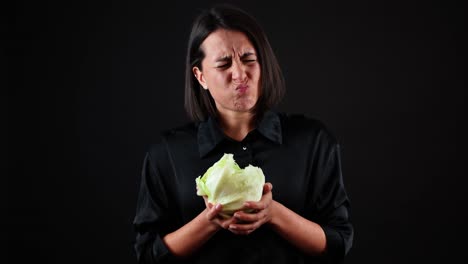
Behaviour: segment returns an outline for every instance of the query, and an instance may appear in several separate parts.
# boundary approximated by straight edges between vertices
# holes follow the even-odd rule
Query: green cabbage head
[[[244,201],[258,201],[262,198],[263,187],[265,183],[265,178],[261,168],[249,165],[242,170],[235,161],[232,154],[225,153],[220,160],[215,163],[206,171],[204,175],[196,178],[197,196],[207,196],[208,202],[214,204],[222,204],[223,208],[221,214],[222,216],[227,217],[231,216],[235,212],[242,209]]]

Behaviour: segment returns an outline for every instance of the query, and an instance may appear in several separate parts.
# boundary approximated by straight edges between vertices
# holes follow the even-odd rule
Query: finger
[[[219,223],[220,226],[225,229],[228,229],[230,225],[235,224],[238,222],[238,219],[237,219],[233,217],[223,220],[220,220]]]
[[[237,235],[248,235],[254,231],[254,230],[245,231],[241,231],[229,229],[227,229],[231,232]]]
[[[260,220],[262,217],[263,219],[263,211],[262,211],[258,213],[246,213],[242,211],[239,211],[234,214],[234,218],[238,219],[239,221],[248,222],[254,222]]]
[[[235,231],[238,232],[246,232],[251,231],[249,232],[256,230],[260,225],[260,223],[259,222],[256,222],[247,224],[238,223],[229,225],[229,230]]]
[[[221,211],[222,210],[222,206],[221,204],[217,204],[214,206],[211,204],[207,204],[210,206],[207,213],[208,219],[212,220],[212,219],[216,218]]]
[[[264,186],[264,189],[267,189],[267,192],[262,195],[261,200],[257,202],[251,201],[247,201],[244,203],[244,207],[258,210],[262,210],[266,208],[271,203],[272,199],[272,195],[270,187],[272,188],[272,185],[268,183],[268,184]]]
[[[244,207],[248,209],[260,210],[264,210],[267,206],[267,204],[263,199],[258,202],[248,201],[244,203]]]
[[[263,194],[265,194],[272,191],[273,187],[274,186],[270,183],[268,182],[264,184],[263,189]]]

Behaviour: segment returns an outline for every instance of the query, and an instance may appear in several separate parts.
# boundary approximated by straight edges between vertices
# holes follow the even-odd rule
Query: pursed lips
[[[242,84],[236,87],[236,91],[239,93],[245,93],[249,86],[245,84]]]

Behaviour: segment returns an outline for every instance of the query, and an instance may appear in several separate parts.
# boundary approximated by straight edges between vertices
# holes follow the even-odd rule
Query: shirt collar
[[[226,137],[219,126],[215,118],[210,117],[205,121],[200,123],[198,127],[198,142],[200,157],[204,156],[214,149],[222,140],[226,138]],[[282,133],[280,119],[277,113],[271,111],[267,111],[263,116],[256,128],[258,132],[268,139],[275,143],[282,144]]]

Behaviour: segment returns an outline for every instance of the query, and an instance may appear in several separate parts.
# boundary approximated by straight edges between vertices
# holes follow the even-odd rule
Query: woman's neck
[[[228,114],[220,114],[220,125],[224,133],[231,138],[237,141],[242,141],[247,135],[250,131],[254,129],[255,125],[254,124],[254,114],[246,112],[242,113],[235,112]]]

